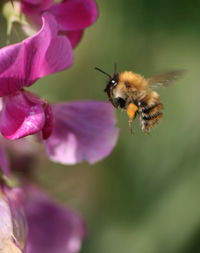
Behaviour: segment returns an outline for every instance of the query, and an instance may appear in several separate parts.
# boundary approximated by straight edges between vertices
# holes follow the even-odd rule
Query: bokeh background
[[[75,50],[75,61],[72,67],[66,71],[45,78],[37,82],[31,89],[38,94],[52,102],[78,100],[107,100],[106,95],[103,91],[107,78],[93,69],[95,65],[110,73],[113,73],[113,63],[117,63],[118,71],[131,70],[147,77],[169,70],[178,69],[187,69],[186,75],[173,86],[159,91],[164,105],[164,117],[161,123],[153,129],[150,136],[142,134],[137,120],[134,121],[134,136],[130,135],[126,113],[116,110],[117,124],[120,130],[119,140],[114,150],[108,158],[94,165],[84,163],[74,166],[64,166],[48,162],[44,150],[37,166],[37,181],[44,188],[56,199],[80,211],[88,225],[88,235],[81,252],[86,253],[166,253],[200,253],[200,108],[199,104],[200,84],[200,1],[174,0],[163,1],[135,0],[122,1],[118,0],[98,0],[99,12],[99,19],[93,26],[86,30],[82,40]],[[4,21],[1,17],[1,46],[5,45],[5,39]]]

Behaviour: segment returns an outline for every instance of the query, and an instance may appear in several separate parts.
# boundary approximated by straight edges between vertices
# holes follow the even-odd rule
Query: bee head
[[[114,64],[114,72],[112,76],[104,71],[102,70],[97,67],[95,67],[95,69],[101,72],[109,77],[109,79],[106,86],[104,90],[104,92],[106,92],[110,101],[113,105],[115,107],[120,107],[118,106],[122,107],[121,105],[121,101],[122,100],[118,101],[119,99],[115,100],[117,99],[113,98],[113,88],[118,84],[119,78],[119,73],[117,73],[116,66],[116,64]],[[123,102],[124,104],[124,101]]]
[[[105,93],[106,91],[107,93],[110,98],[110,92],[114,86],[116,86],[118,82],[118,75],[119,75],[116,70],[116,64],[114,64],[114,74],[112,76],[106,72],[97,67],[95,67],[95,69],[101,72],[109,77],[109,79],[105,89],[104,88]]]
[[[118,82],[118,73],[114,73],[113,76],[111,76],[107,84],[105,89],[103,90],[106,92],[110,94],[111,90],[112,90],[112,88],[116,86]]]

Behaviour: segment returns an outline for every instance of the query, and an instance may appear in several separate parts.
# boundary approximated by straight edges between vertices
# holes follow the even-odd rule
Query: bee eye
[[[113,87],[117,85],[117,81],[113,79],[111,80],[111,84]]]

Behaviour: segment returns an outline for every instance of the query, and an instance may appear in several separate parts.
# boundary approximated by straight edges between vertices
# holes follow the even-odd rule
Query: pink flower
[[[114,112],[111,103],[100,101],[86,101],[56,104],[51,106],[45,101],[26,91],[21,91],[13,95],[3,98],[3,107],[0,113],[0,130],[3,136],[9,139],[17,139],[32,134],[36,133],[41,131],[41,135],[48,154],[51,160],[66,164],[74,164],[86,160],[92,163],[99,161],[110,154],[116,143],[118,136],[118,130],[115,125],[116,123]],[[2,159],[4,157],[2,149]],[[5,165],[3,169],[7,169]]]
[[[29,0],[21,0],[21,7],[22,11],[35,26],[38,26],[40,23],[40,15],[44,12],[48,12],[54,15],[59,25],[59,31],[67,35],[71,42],[73,47],[77,45],[81,38],[83,33],[84,29],[92,24],[96,21],[98,14],[96,3],[92,0],[64,0],[57,4],[52,0],[35,0],[37,1]]]
[[[51,135],[47,140],[43,141],[47,150],[49,157],[54,161],[66,164],[74,164],[86,160],[92,163],[99,161],[110,154],[116,143],[118,136],[118,130],[115,126],[116,122],[113,109],[110,103],[99,101],[81,101],[77,102],[61,103],[52,106],[53,111],[54,123],[53,131]]]
[[[13,252],[14,253],[20,253],[24,252],[25,246],[26,225],[25,221],[25,217],[24,217],[22,204],[23,200],[23,191],[19,188],[9,188],[2,184],[2,181],[0,184],[0,241],[0,251],[3,253]]]
[[[116,123],[114,112],[111,103],[100,101],[83,101],[55,104],[50,107],[47,103],[27,91],[23,91],[15,95],[4,102],[2,110],[0,114],[0,129],[3,135],[8,139],[17,139],[24,136],[42,131],[41,138],[46,148],[49,158],[54,161],[65,164],[73,164],[84,161],[89,161],[90,163],[94,163],[109,155],[114,147],[118,138],[118,130],[115,125]],[[45,111],[44,106],[47,106]],[[3,99],[7,100],[7,97]]]
[[[71,45],[67,38],[63,36],[58,36],[57,23],[51,14],[43,14],[43,25],[40,31],[35,35],[17,44],[11,45],[4,48],[0,49],[0,80],[1,84],[0,89],[0,96],[2,97],[3,107],[0,113],[0,130],[3,136],[9,139],[15,139],[41,131],[43,135],[43,138],[48,138],[52,130],[52,120],[51,107],[43,100],[28,92],[23,90],[24,87],[30,86],[38,79],[52,73],[66,69],[72,64],[73,58]]]
[[[25,189],[27,194],[26,200],[24,204],[24,208],[27,220],[28,230],[26,253],[74,253],[79,252],[81,245],[86,233],[85,224],[81,216],[74,211],[68,208],[57,203],[53,200],[45,193],[33,186],[28,185]]]

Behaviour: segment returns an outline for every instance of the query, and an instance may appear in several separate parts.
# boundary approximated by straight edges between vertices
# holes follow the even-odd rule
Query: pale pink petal
[[[7,253],[11,252],[14,253],[22,253],[25,247],[26,227],[23,211],[22,204],[23,194],[21,189],[17,188],[9,188],[1,184],[0,187],[0,243],[0,251],[3,253]]]
[[[20,188],[11,188],[5,187],[4,190],[4,194],[6,195],[9,205],[12,216],[13,230],[13,234],[14,238],[13,238],[16,244],[19,248],[23,249],[25,248],[26,232],[26,225],[23,208],[24,197],[24,193],[22,189]]]
[[[36,99],[33,94],[23,91],[3,98],[3,107],[0,113],[0,130],[3,136],[9,139],[17,139],[29,135],[39,132],[43,127],[45,123],[45,115],[43,107],[40,100],[36,101]]]
[[[2,140],[0,138],[0,167],[5,175],[8,176],[10,175],[10,165],[9,161],[8,156],[4,147]]]
[[[70,41],[72,45],[73,48],[78,44],[81,39],[83,35],[83,30],[79,30],[77,31],[70,31],[66,32],[67,37]]]
[[[40,190],[34,187],[30,187],[24,189],[26,189],[27,196],[28,195],[24,206],[27,219],[28,227],[27,249],[26,253],[74,253],[79,252],[82,242],[85,236],[85,225],[82,218],[74,211],[55,202],[46,194]]]
[[[6,198],[2,192],[1,187],[0,188],[0,218],[1,216],[0,223],[0,248],[1,250],[4,246],[4,241],[7,242],[9,242],[11,239],[11,235],[13,230],[13,226],[12,221],[10,208],[8,202]]]
[[[118,130],[115,126],[116,122],[112,105],[110,103],[98,101],[84,101],[80,102],[62,103],[53,106],[54,124],[54,128],[52,134],[44,143],[51,160],[66,164],[74,164],[86,160],[92,163],[99,161],[110,154],[116,143],[118,136]]]
[[[89,26],[95,22],[97,18],[98,14],[97,6],[94,0],[68,0],[57,4],[54,4],[48,11],[52,13],[56,18],[57,22],[59,23],[60,29],[66,31],[81,30]]]
[[[69,67],[73,63],[72,47],[70,42],[66,36],[57,36],[58,30],[57,24],[52,15],[48,14],[43,14],[43,25],[40,31],[35,35],[25,40],[20,43],[11,45],[0,49],[0,96],[6,96],[11,94],[25,86],[29,86],[33,84],[37,79],[45,76],[55,72],[63,70]]]

